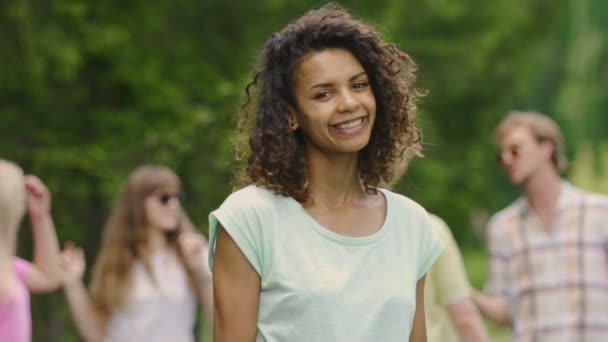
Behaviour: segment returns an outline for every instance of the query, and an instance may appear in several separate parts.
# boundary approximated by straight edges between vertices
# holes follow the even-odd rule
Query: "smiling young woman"
[[[312,52],[302,57],[296,74],[294,91],[297,107],[290,110],[290,120],[295,124],[291,126],[301,129],[305,147],[310,164],[312,158],[317,158],[316,153],[324,154],[328,157],[334,158],[342,154],[349,154],[353,157],[368,144],[376,114],[376,102],[370,86],[367,74],[359,61],[347,50],[336,48],[331,48],[316,52]]]
[[[336,5],[330,4],[306,14],[270,37],[259,57],[253,80],[246,89],[246,99],[239,122],[241,141],[237,141],[237,158],[247,160],[238,179],[238,187],[210,217],[210,258],[214,273],[214,341],[389,341],[426,341],[423,294],[424,274],[442,250],[442,243],[432,234],[426,211],[406,197],[378,188],[378,184],[391,184],[397,164],[420,151],[421,133],[412,123],[418,93],[413,87],[416,65],[408,55],[386,41],[373,29]]]

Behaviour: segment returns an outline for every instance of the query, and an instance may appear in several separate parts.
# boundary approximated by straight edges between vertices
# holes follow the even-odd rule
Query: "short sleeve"
[[[419,261],[417,269],[417,279],[422,278],[440,255],[443,249],[443,243],[437,235],[433,232],[428,215],[425,214],[421,221],[419,257]]]
[[[259,193],[267,190],[251,186],[240,190],[230,195],[217,210],[213,211],[209,216],[209,236],[210,240],[209,257],[209,264],[212,271],[218,231],[219,229],[223,229],[232,239],[252,266],[261,277],[264,272],[264,260],[263,256],[265,227],[267,230],[270,219],[270,214],[271,210],[265,210],[269,205],[267,197]]]
[[[434,216],[430,216],[432,227],[444,244],[444,250],[433,266],[434,274],[436,277],[435,285],[437,288],[437,300],[441,305],[446,306],[469,296],[471,292],[471,288],[466,273],[461,254],[454,238],[449,228],[444,221]]]
[[[15,273],[17,276],[19,280],[24,281],[31,266],[31,264],[27,261],[18,257],[13,257],[13,266]]]
[[[488,224],[487,233],[487,246],[488,250],[490,267],[489,268],[490,274],[488,282],[486,285],[485,292],[491,295],[496,295],[508,297],[511,291],[511,285],[509,273],[510,254],[505,245],[507,240],[501,235],[502,232],[498,229],[502,226],[496,223],[496,218],[494,218]]]

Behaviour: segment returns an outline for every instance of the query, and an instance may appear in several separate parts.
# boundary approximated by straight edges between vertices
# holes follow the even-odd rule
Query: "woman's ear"
[[[298,122],[296,113],[295,109],[292,108],[294,107],[289,106],[288,119],[288,123],[290,130],[295,131],[299,128],[299,124]]]

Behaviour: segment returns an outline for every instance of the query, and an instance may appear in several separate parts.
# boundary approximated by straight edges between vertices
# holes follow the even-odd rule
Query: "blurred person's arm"
[[[212,274],[210,269],[208,256],[209,250],[209,244],[205,237],[201,234],[193,232],[185,232],[180,235],[178,241],[184,254],[185,261],[188,267],[193,271],[197,284],[197,295],[200,301],[202,310],[208,323],[213,323],[213,283]]]
[[[34,293],[47,292],[55,290],[60,287],[60,250],[56,232],[50,211],[51,205],[51,195],[48,189],[41,180],[34,176],[29,175],[25,177],[25,185],[28,196],[27,205],[32,228],[34,251],[33,262],[26,275],[24,281],[29,290]]]
[[[202,310],[204,314],[207,321],[211,324],[213,323],[214,313],[214,302],[213,295],[214,297],[213,286],[213,280],[210,276],[204,278],[200,280],[201,284],[198,295],[200,299],[201,303]]]
[[[462,300],[448,305],[447,308],[450,318],[459,336],[461,341],[470,342],[486,342],[490,341],[486,330],[478,310],[471,298],[463,298]]]
[[[215,250],[213,272],[214,304],[214,342],[230,342],[234,341],[245,342],[252,342],[256,340],[261,281],[260,276],[241,251],[235,242],[223,228],[218,227],[218,232]]]
[[[413,321],[412,330],[410,335],[409,342],[426,342],[427,340],[425,315],[424,298],[424,286],[426,275],[417,281],[416,288],[416,308],[414,317]]]
[[[511,323],[510,313],[507,299],[513,285],[513,280],[509,270],[510,264],[510,248],[508,244],[509,239],[505,236],[501,226],[496,224],[494,219],[491,219],[487,227],[487,245],[489,261],[489,270],[490,276],[484,293],[475,290],[472,299],[483,317],[491,321],[498,326],[504,326]]]
[[[82,249],[67,245],[64,249],[61,258],[61,262],[63,274],[63,284],[64,292],[67,298],[73,320],[81,337],[88,342],[100,342],[104,340],[107,329],[107,317],[100,314],[94,309],[92,301],[88,292],[82,281],[82,277],[85,269],[85,259]]]
[[[509,324],[510,322],[509,314],[506,299],[500,296],[494,296],[475,291],[472,297],[475,304],[481,313],[483,317],[491,321],[495,324],[499,326],[504,326]]]
[[[461,341],[472,342],[485,342],[489,341],[489,337],[480,314],[471,298],[472,289],[467,276],[461,253],[451,231],[445,222],[436,216],[431,216],[431,220],[434,230],[444,243],[444,250],[433,266],[431,271],[434,278],[432,284],[435,288],[437,299],[447,310],[451,321]]]

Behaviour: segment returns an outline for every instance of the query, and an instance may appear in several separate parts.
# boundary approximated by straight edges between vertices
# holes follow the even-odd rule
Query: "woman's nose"
[[[358,108],[359,102],[355,94],[354,94],[349,90],[344,90],[340,96],[340,101],[338,109],[339,112],[351,112]]]

